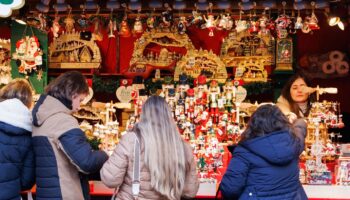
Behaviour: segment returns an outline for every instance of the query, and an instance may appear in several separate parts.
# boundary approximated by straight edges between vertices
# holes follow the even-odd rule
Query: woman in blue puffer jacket
[[[233,152],[233,157],[221,182],[220,189],[224,197],[229,199],[252,200],[307,200],[306,194],[299,180],[299,156],[304,148],[304,140],[306,133],[306,124],[304,120],[300,119],[291,124],[279,108],[274,105],[263,105],[258,108],[249,121],[247,129],[242,134],[242,139]]]
[[[20,192],[22,190],[27,190],[33,187],[35,181],[34,166],[34,159],[31,138],[32,124],[30,108],[32,105],[32,89],[28,82],[24,79],[16,79],[0,89],[0,199],[13,200],[17,200],[21,199]]]

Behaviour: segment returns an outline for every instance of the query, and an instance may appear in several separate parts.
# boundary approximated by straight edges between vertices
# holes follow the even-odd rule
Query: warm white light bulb
[[[338,24],[340,20],[340,18],[338,17],[331,17],[329,20],[329,24],[330,26],[334,26]]]
[[[16,19],[15,21],[20,24],[25,25],[26,25],[26,22],[20,19]]]
[[[341,21],[338,22],[338,27],[342,30],[346,29],[345,28],[344,23]]]

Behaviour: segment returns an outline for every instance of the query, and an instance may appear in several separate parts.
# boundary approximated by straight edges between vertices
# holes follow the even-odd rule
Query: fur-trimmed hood
[[[10,99],[0,102],[0,122],[2,122],[25,130],[31,132],[32,130],[32,118],[30,110],[18,99],[14,98],[15,99]],[[15,134],[22,134],[21,130],[20,132],[16,131],[12,133]]]

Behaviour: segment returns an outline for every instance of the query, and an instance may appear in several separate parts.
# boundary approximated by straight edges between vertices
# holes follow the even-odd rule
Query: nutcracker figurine
[[[216,80],[212,80],[210,84],[209,90],[209,94],[208,96],[210,104],[210,117],[213,118],[213,123],[216,124],[218,123],[219,112],[218,109],[218,101],[220,92],[220,88]]]
[[[206,76],[204,75],[200,75],[196,80],[198,85],[193,89],[195,89],[196,97],[195,95],[196,102],[196,106],[200,106],[204,109],[206,107],[207,101],[207,93],[208,91],[206,83]]]
[[[176,97],[177,103],[175,113],[176,116],[180,110],[185,110],[186,94],[187,90],[189,89],[189,85],[187,83],[187,75],[185,74],[181,74],[179,78],[179,83],[176,88]]]
[[[170,88],[174,89],[174,84],[172,84],[173,79],[169,76],[165,76],[167,77],[164,77],[164,84],[162,84],[162,91],[160,95],[158,96],[161,96],[165,98],[168,96],[168,91]]]
[[[187,91],[187,95],[185,99],[185,112],[186,112],[188,117],[191,119],[192,119],[196,116],[194,116],[195,103],[194,93],[194,89],[190,88]]]
[[[233,106],[232,101],[233,103],[233,97],[236,95],[234,94],[236,90],[235,91],[235,86],[233,85],[232,80],[228,79],[223,87],[224,93],[224,94],[226,101],[225,107],[228,112],[231,112]]]
[[[172,112],[173,118],[174,116],[175,106],[176,102],[175,93],[175,89],[173,88],[169,88],[167,94],[166,98],[165,98],[167,103],[168,103]]]

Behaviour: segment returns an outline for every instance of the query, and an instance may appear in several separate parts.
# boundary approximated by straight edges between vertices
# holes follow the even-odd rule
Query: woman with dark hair
[[[88,95],[88,86],[85,78],[80,72],[74,71],[70,71],[61,75],[49,84],[45,89],[45,94],[40,97],[32,112],[33,120],[33,142],[35,153],[36,163],[37,199],[89,199],[87,178],[79,173],[90,174],[99,171],[103,164],[108,158],[107,154],[102,151],[94,151],[88,142],[84,133],[79,127],[78,121],[70,114],[78,110],[81,102]]]
[[[297,73],[290,78],[283,88],[281,96],[278,99],[276,104],[282,111],[286,115],[293,121],[296,117],[297,118],[307,117],[311,108],[311,102],[315,100],[315,95],[310,93],[308,87],[310,84],[307,78],[303,74]]]
[[[23,79],[14,79],[0,90],[0,199],[8,199],[17,200],[21,199],[19,191],[31,189],[35,182],[35,174],[34,159],[31,135],[32,129],[32,122],[30,112],[32,105],[32,88],[27,80]]]
[[[304,148],[304,140],[306,132],[306,124],[304,120],[299,119],[292,125],[279,108],[273,105],[268,104],[259,107],[253,115],[248,123],[247,129],[242,134],[242,139],[234,150],[232,158],[226,172],[223,177],[220,187],[220,189],[224,197],[230,199],[249,199],[270,200],[274,199],[293,200],[307,200],[307,197],[299,180],[299,156]]]

